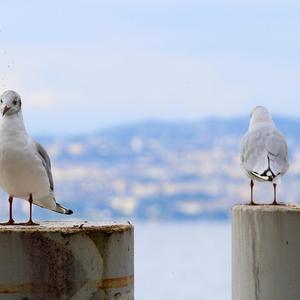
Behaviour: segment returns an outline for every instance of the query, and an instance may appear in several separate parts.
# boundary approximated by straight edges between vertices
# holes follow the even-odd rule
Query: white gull
[[[22,105],[20,96],[15,91],[4,91],[0,99],[0,109],[2,117],[0,124],[0,186],[9,196],[10,216],[7,224],[15,224],[12,215],[12,203],[14,197],[28,200],[30,205],[30,218],[26,225],[32,225],[36,224],[32,220],[32,203],[44,208],[46,208],[62,214],[72,214],[72,210],[66,208],[55,201],[54,190],[50,159],[46,151],[40,144],[36,142],[28,135],[24,124],[21,107]]]
[[[255,204],[253,200],[253,188],[254,184],[253,180],[260,181],[268,181],[273,183],[274,194],[273,205],[277,205],[276,192],[276,188],[279,178],[287,172],[289,166],[288,159],[288,148],[284,137],[277,129],[268,110],[261,106],[256,106],[251,115],[249,129],[243,138],[241,143],[240,160],[242,168],[250,179],[251,195],[251,199],[250,203],[251,205]]]

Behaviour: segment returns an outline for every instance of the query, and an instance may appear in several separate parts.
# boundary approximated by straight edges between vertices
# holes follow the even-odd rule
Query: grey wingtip
[[[64,207],[58,203],[56,203],[56,208],[53,210],[59,213],[64,214],[70,215],[73,214],[73,211],[70,209]]]
[[[74,212],[70,209],[66,210],[65,214],[68,215],[74,214],[72,213]]]

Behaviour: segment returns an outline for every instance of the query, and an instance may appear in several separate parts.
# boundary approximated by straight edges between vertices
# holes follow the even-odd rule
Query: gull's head
[[[269,112],[265,107],[261,106],[256,106],[253,110],[250,116],[250,126],[252,127],[256,125],[257,124],[270,124],[274,125],[271,114]]]
[[[11,115],[18,113],[21,109],[21,99],[19,95],[19,94],[14,91],[10,90],[6,90],[1,96],[0,101],[0,109],[2,116],[6,116]]]

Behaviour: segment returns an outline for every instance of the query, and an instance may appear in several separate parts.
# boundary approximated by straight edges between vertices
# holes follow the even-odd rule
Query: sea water
[[[139,223],[135,224],[135,299],[141,300],[229,300],[231,296],[230,283],[231,285],[231,272],[230,267],[231,259],[230,224],[226,222],[201,222],[179,223]]]

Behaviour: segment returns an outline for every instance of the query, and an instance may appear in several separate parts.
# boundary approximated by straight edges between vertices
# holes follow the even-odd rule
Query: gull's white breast
[[[31,192],[34,200],[49,194],[50,187],[49,186],[49,180],[41,161],[33,149],[31,140],[24,134],[14,132],[14,136],[8,135],[1,137],[0,150],[0,185],[9,195],[20,198],[28,199]]]

